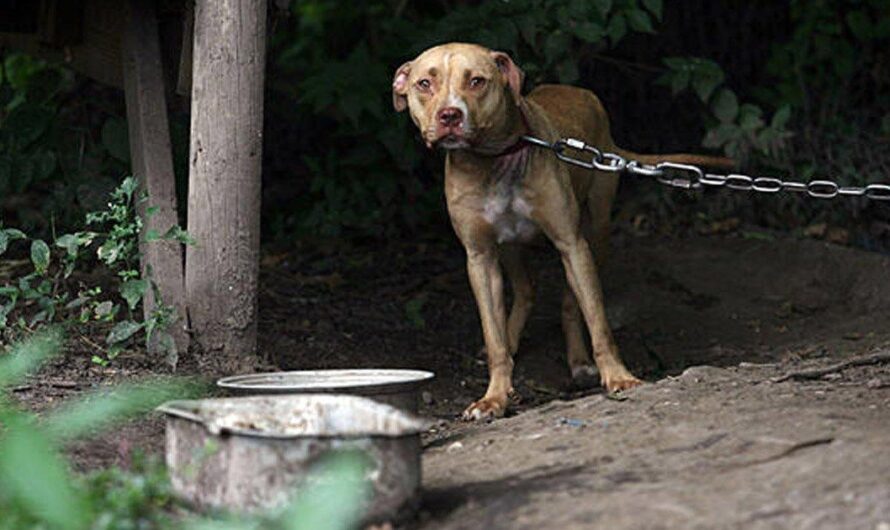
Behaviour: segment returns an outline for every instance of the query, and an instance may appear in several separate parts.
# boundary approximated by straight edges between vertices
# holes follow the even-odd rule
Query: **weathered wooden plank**
[[[145,218],[145,231],[155,230],[162,234],[178,222],[175,177],[173,168],[155,4],[153,0],[128,0],[126,4],[127,22],[123,37],[125,90],[132,168],[141,185],[148,195],[148,202],[141,205],[143,214],[146,207],[156,208],[156,213]],[[157,285],[162,302],[176,309],[177,320],[168,331],[172,334],[178,351],[183,353],[188,347],[189,337],[186,331],[187,319],[182,245],[176,242],[161,241],[148,244],[142,242],[143,272],[148,272]],[[145,301],[145,314],[147,319],[157,304],[150,292]],[[150,351],[159,351],[155,340],[149,347]]]
[[[186,285],[193,336],[203,349],[205,363],[226,371],[238,370],[253,364],[256,347],[258,261],[260,228],[261,175],[266,15],[266,0],[196,0],[194,24],[189,202],[188,231],[199,243],[186,249]]]

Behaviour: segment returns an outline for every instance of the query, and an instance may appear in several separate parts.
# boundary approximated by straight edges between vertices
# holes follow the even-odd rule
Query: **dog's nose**
[[[463,115],[462,111],[455,107],[447,107],[440,110],[437,115],[439,124],[445,127],[451,127],[459,125],[462,121]]]

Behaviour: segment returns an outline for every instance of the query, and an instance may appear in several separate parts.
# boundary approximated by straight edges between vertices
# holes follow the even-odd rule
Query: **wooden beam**
[[[186,249],[186,285],[193,336],[202,348],[201,364],[207,368],[230,372],[250,368],[255,362],[257,319],[257,296],[260,220],[264,77],[266,42],[266,0],[197,0],[195,4],[193,56],[190,167],[188,231],[199,243]]]
[[[148,201],[141,205],[144,221],[144,234],[153,229],[162,234],[178,222],[175,177],[173,168],[156,13],[154,0],[126,0],[127,19],[124,29],[122,48],[124,52],[124,79],[132,168],[133,172],[148,195]],[[143,259],[143,273],[148,272],[157,285],[162,304],[175,307],[177,321],[167,330],[172,336],[177,352],[184,352],[188,348],[187,319],[182,245],[177,242],[160,241],[147,244],[140,242]],[[144,305],[146,319],[157,306],[153,294],[149,292]],[[148,347],[152,353],[163,349],[155,339]],[[148,217],[144,215],[146,207],[153,207],[157,211]],[[169,360],[175,365],[175,356]]]

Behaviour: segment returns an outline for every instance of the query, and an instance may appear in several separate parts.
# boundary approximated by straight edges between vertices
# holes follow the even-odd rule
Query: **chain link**
[[[852,186],[842,186],[831,180],[814,180],[809,182],[787,181],[773,177],[753,177],[742,174],[730,174],[726,175],[706,173],[698,166],[671,162],[662,162],[656,165],[645,164],[635,160],[625,158],[619,154],[603,151],[578,139],[570,138],[561,139],[552,143],[532,136],[523,136],[525,142],[552,150],[559,159],[567,163],[587,169],[618,173],[625,172],[639,176],[654,177],[660,184],[683,189],[700,189],[706,186],[715,187],[724,187],[734,190],[772,194],[780,192],[804,193],[810,197],[824,199],[832,199],[839,196],[848,197],[864,197],[871,200],[890,201],[890,184],[874,183],[862,187]]]

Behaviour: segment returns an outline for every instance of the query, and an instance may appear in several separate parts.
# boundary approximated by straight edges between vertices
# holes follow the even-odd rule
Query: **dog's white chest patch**
[[[482,216],[494,229],[498,243],[518,241],[522,242],[530,239],[538,232],[538,227],[531,219],[532,207],[521,195],[521,180],[527,160],[527,150],[523,149],[514,154],[503,156],[504,160],[498,162],[495,167],[494,182],[483,204]]]

